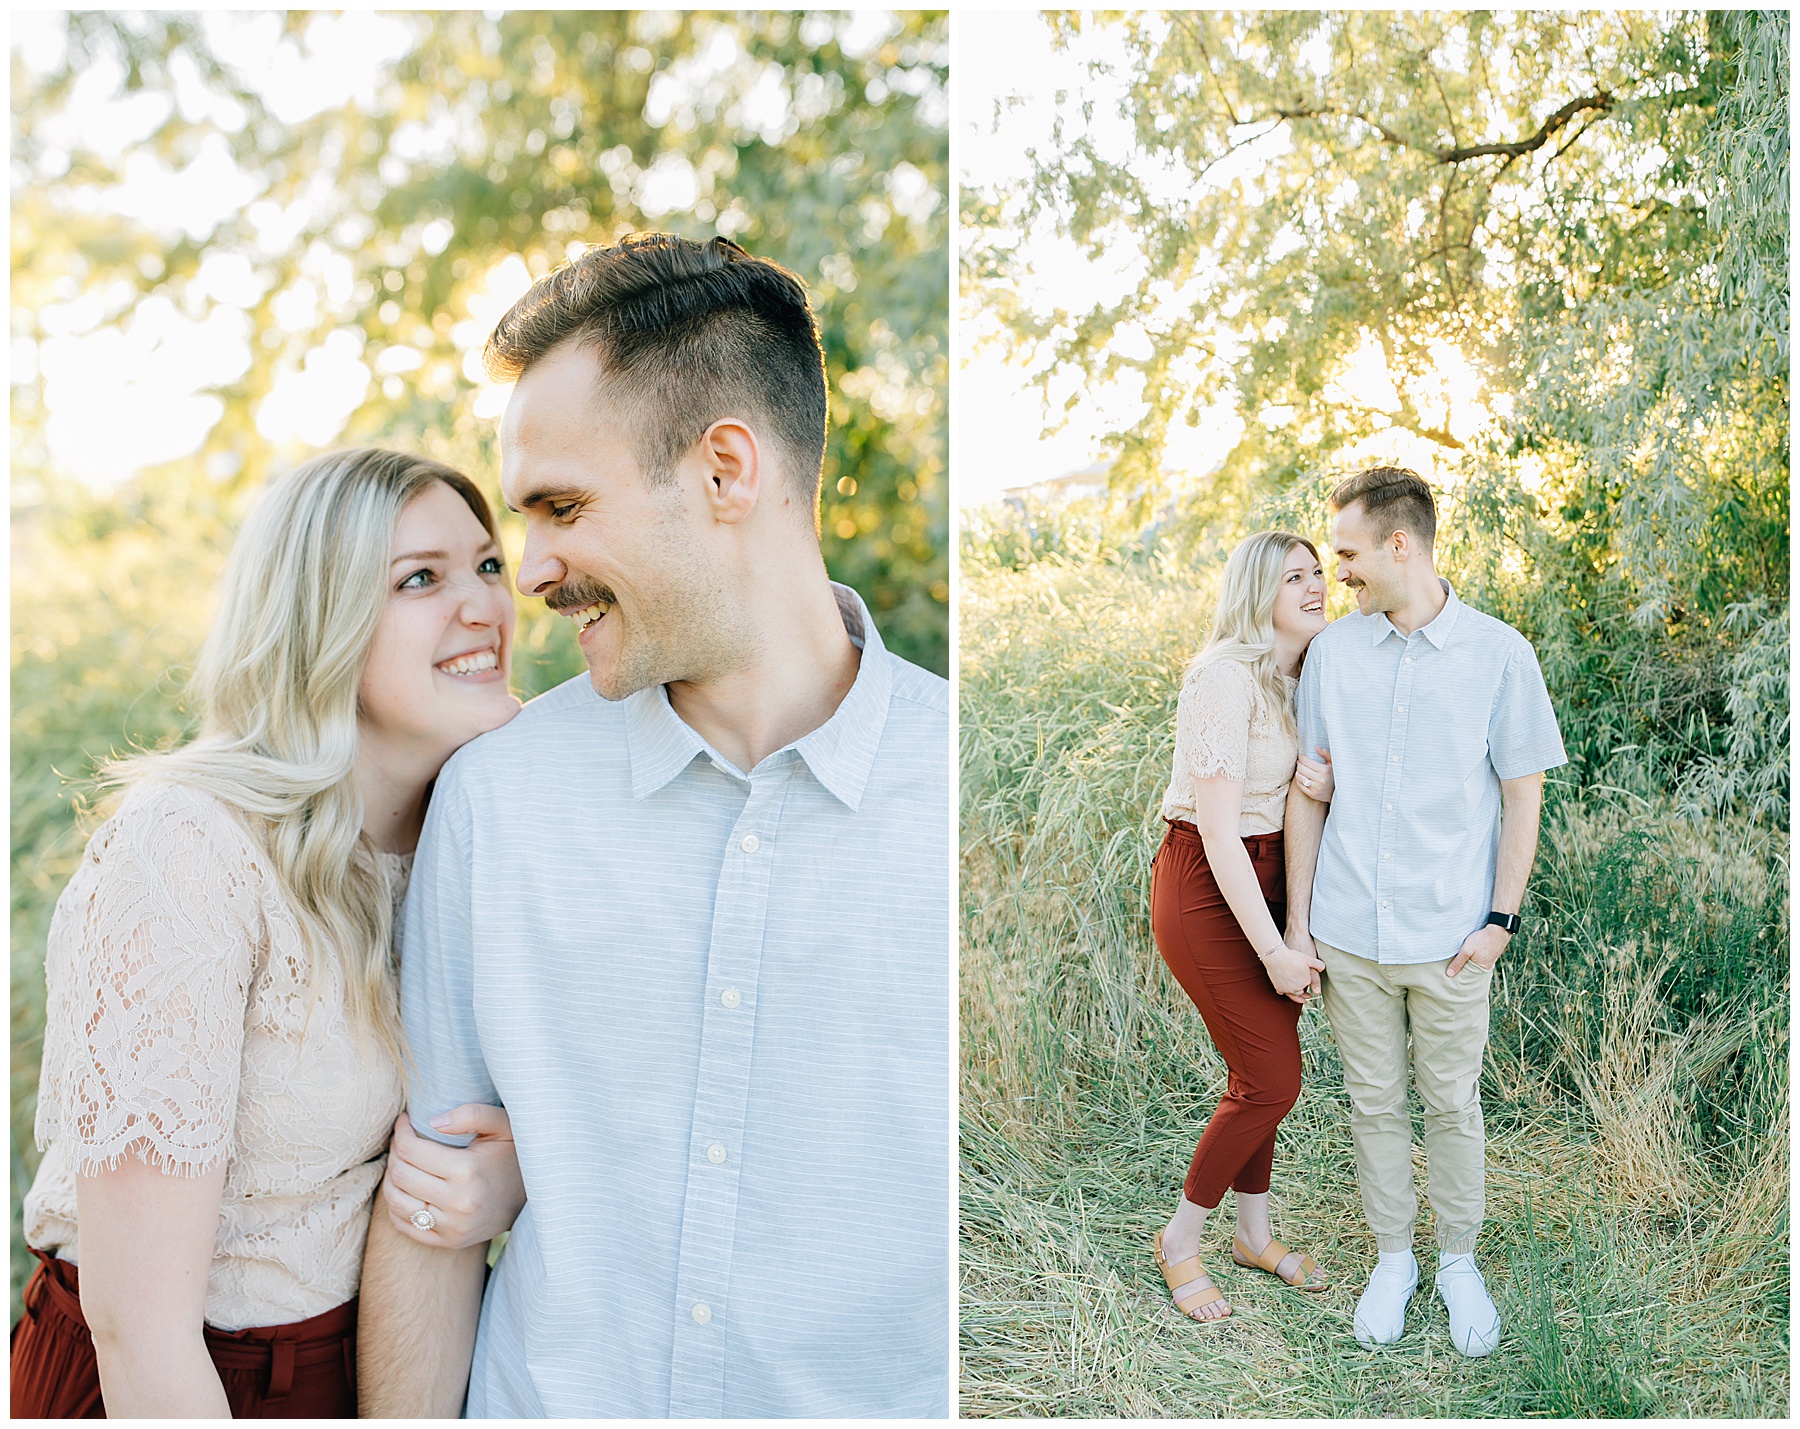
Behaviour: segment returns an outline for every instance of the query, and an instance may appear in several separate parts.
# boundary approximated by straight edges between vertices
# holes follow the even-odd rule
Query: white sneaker
[[[1420,1278],[1417,1260],[1409,1252],[1405,1269],[1378,1264],[1372,1273],[1355,1311],[1353,1326],[1356,1340],[1366,1347],[1395,1343],[1403,1336],[1405,1311]]]
[[[1467,1357],[1484,1357],[1498,1346],[1501,1336],[1501,1320],[1471,1254],[1442,1258],[1435,1282],[1448,1312],[1451,1340],[1456,1349]]]

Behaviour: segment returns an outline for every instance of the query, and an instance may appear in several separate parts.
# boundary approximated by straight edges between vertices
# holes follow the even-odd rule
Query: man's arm
[[[1311,961],[1317,963],[1317,953],[1310,931],[1310,906],[1319,851],[1329,806],[1307,796],[1295,782],[1290,784],[1284,814],[1284,853],[1287,895],[1285,943]],[[1320,987],[1316,971],[1313,976],[1312,990],[1315,995]]]
[[[358,1413],[361,1418],[456,1418],[461,1416],[468,1383],[483,1289],[487,1242],[455,1251],[422,1246],[410,1241],[395,1228],[388,1212],[378,1199],[371,1221],[363,1268],[357,1331]]]
[[[1539,832],[1544,776],[1543,771],[1513,779],[1500,780],[1504,809],[1498,846],[1492,910],[1512,915],[1519,911],[1535,856]],[[1491,969],[1513,936],[1497,925],[1486,925],[1468,936],[1446,969],[1446,976],[1453,977],[1471,960],[1484,969]]]

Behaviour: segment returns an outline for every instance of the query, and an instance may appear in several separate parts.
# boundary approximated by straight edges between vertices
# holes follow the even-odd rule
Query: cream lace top
[[[1297,763],[1298,741],[1260,693],[1247,667],[1237,660],[1213,659],[1186,678],[1178,703],[1173,778],[1162,803],[1162,818],[1195,822],[1194,779],[1220,775],[1243,780],[1243,805],[1239,828],[1241,838],[1274,832],[1283,828],[1285,798]],[[1289,699],[1297,682],[1283,678]]]
[[[46,1153],[22,1208],[26,1241],[70,1261],[78,1261],[75,1175],[113,1168],[132,1149],[171,1174],[192,1176],[226,1164],[223,1200],[205,1307],[206,1323],[227,1331],[307,1319],[348,1301],[357,1291],[371,1204],[383,1172],[388,1136],[405,1098],[399,1068],[362,1051],[348,1020],[342,970],[331,959],[313,998],[306,947],[284,892],[244,826],[216,799],[186,787],[145,785],[129,792],[116,814],[95,832],[56,907],[48,936],[46,1021],[36,1135]],[[377,855],[398,900],[410,868],[411,856]]]

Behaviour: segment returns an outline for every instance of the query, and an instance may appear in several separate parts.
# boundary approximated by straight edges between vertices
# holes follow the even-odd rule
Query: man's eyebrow
[[[535,507],[577,496],[581,494],[570,488],[540,488],[527,494],[516,504],[509,501],[507,505],[509,510],[520,514]]]

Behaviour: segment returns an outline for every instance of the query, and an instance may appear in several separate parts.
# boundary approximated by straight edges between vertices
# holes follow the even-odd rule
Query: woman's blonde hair
[[[311,985],[316,996],[324,959],[334,952],[343,969],[351,1021],[373,1044],[398,1057],[402,1048],[392,958],[392,901],[362,828],[364,811],[355,778],[360,684],[388,592],[393,535],[403,509],[435,481],[451,486],[498,544],[493,515],[480,489],[463,473],[426,458],[366,447],[319,456],[269,485],[254,505],[225,564],[216,614],[188,686],[200,717],[199,735],[185,746],[107,762],[99,779],[116,789],[155,779],[197,788],[237,811],[264,848],[296,912],[311,959]]]
[[[1290,733],[1294,728],[1290,683],[1285,680],[1275,661],[1273,613],[1288,555],[1297,548],[1305,548],[1317,563],[1319,554],[1312,540],[1284,530],[1268,530],[1247,537],[1232,552],[1225,566],[1210,637],[1189,666],[1189,676],[1216,660],[1233,660],[1248,666],[1254,686],[1265,705]]]

